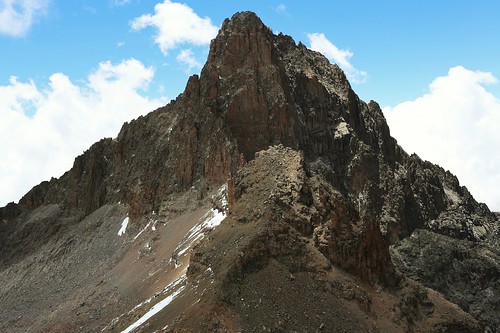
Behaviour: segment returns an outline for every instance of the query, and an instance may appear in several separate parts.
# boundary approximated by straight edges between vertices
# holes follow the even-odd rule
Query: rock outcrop
[[[74,161],[73,168],[61,177],[37,185],[17,203],[0,209],[0,269],[9,271],[36,256],[40,248],[62,244],[70,248],[74,242],[60,243],[70,229],[84,228],[91,215],[108,206],[126,207],[133,228],[139,230],[153,213],[167,221],[201,205],[216,188],[228,181],[229,218],[193,251],[188,275],[192,282],[205,278],[204,271],[212,268],[218,278],[212,292],[217,308],[203,298],[199,320],[210,311],[221,311],[226,319],[213,327],[253,329],[253,325],[270,325],[245,318],[245,308],[253,304],[235,302],[246,287],[271,277],[294,288],[297,298],[308,292],[315,311],[333,305],[335,297],[346,291],[337,285],[339,268],[351,275],[345,285],[363,284],[366,293],[382,287],[387,301],[379,308],[369,306],[376,298],[355,294],[340,305],[345,306],[353,299],[366,308],[370,318],[359,325],[359,330],[383,329],[375,318],[378,310],[392,317],[390,330],[440,331],[480,331],[480,324],[435,294],[410,281],[407,276],[438,291],[478,319],[487,330],[496,331],[500,326],[497,296],[499,292],[499,230],[497,217],[483,204],[479,204],[451,173],[416,156],[406,154],[392,137],[380,107],[375,101],[366,103],[357,98],[341,68],[287,36],[273,34],[253,12],[242,12],[225,21],[217,37],[211,43],[208,59],[199,76],[195,75],[188,80],[185,91],[167,105],[124,125],[116,139],[102,139]],[[312,320],[307,327],[306,315],[295,324],[280,324],[274,329],[327,330],[335,323]],[[287,310],[302,305],[283,297],[283,314],[299,316]],[[454,268],[446,269],[440,253],[446,253]],[[287,284],[296,274],[305,289],[302,293],[299,284]],[[265,292],[252,301],[268,302]],[[468,261],[481,270],[471,275]],[[184,323],[189,309],[174,321]],[[363,315],[349,317],[353,323],[362,321]],[[336,285],[335,292],[323,294],[317,290],[329,290]],[[88,231],[87,238],[101,237]],[[305,307],[293,311],[309,312]],[[191,198],[181,202],[178,197]]]
[[[238,172],[235,182],[235,203],[223,224],[211,233],[209,238],[193,250],[187,276],[197,283],[196,288],[204,291],[200,301],[183,315],[167,331],[179,332],[200,331],[233,331],[235,322],[239,331],[286,332],[292,331],[413,332],[481,332],[480,325],[467,315],[435,294],[414,283],[396,275],[388,256],[387,245],[381,239],[381,234],[359,219],[356,210],[320,176],[309,170],[301,152],[278,145],[257,153],[255,158]],[[346,271],[361,277],[354,279]],[[201,318],[193,322],[192,317]]]

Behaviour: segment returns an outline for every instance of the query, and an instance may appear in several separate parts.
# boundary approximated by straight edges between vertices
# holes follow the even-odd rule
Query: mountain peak
[[[102,139],[75,160],[73,167],[60,178],[36,186],[18,203],[0,209],[0,280],[9,282],[0,287],[1,304],[14,304],[0,314],[0,331],[25,331],[35,326],[42,331],[106,331],[121,331],[149,309],[169,301],[169,309],[149,321],[144,331],[160,331],[162,327],[174,331],[291,331],[367,331],[376,328],[391,332],[480,331],[478,322],[434,293],[411,281],[408,276],[435,288],[495,330],[500,323],[494,312],[498,290],[495,279],[500,275],[498,221],[485,205],[479,205],[453,175],[415,155],[407,155],[391,136],[379,104],[358,99],[341,68],[287,36],[273,34],[253,12],[240,12],[224,22],[217,37],[211,42],[209,56],[200,76],[191,76],[183,93],[168,105],[123,125],[117,139]],[[469,267],[479,267],[472,275]],[[461,280],[452,286],[447,282]]]
[[[231,19],[226,19],[223,24],[218,34],[211,44],[209,59],[207,65],[212,61],[217,62],[220,66],[220,62],[227,61],[226,57],[243,62],[246,59],[250,60],[256,57],[260,59],[259,54],[268,50],[269,48],[262,44],[262,40],[266,40],[269,44],[273,38],[272,32],[260,19],[254,12],[247,11],[234,14]],[[233,65],[241,65],[239,62]],[[255,60],[252,64],[256,64]]]
[[[224,21],[222,25],[221,31],[226,32],[236,31],[244,29],[255,28],[260,28],[265,26],[261,20],[254,12],[250,11],[245,11],[241,12],[236,12],[231,18]]]

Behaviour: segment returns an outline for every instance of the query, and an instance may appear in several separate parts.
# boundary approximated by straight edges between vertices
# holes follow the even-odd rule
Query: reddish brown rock
[[[228,181],[228,199],[236,230],[225,229],[227,239],[240,244],[244,251],[234,249],[234,243],[205,243],[193,255],[192,277],[216,254],[228,257],[223,261],[232,264],[218,272],[230,281],[247,279],[247,273],[280,272],[284,269],[302,273],[305,281],[325,274],[329,276],[332,265],[346,271],[370,285],[397,286],[400,281],[390,260],[389,243],[396,244],[422,227],[442,236],[485,245],[494,255],[481,257],[481,250],[474,254],[480,260],[489,260],[498,254],[498,221],[485,205],[477,203],[453,175],[415,155],[408,156],[392,137],[380,107],[376,102],[365,103],[355,94],[342,70],[320,54],[294,42],[291,37],[273,34],[254,13],[243,12],[224,22],[216,39],[212,41],[207,61],[200,74],[190,78],[183,93],[167,105],[124,125],[116,139],[102,139],[76,159],[72,168],[60,178],[36,186],[16,204],[0,209],[1,267],[8,267],[37,252],[41,246],[62,240],[64,247],[72,247],[76,240],[66,238],[67,230],[84,220],[99,224],[89,216],[106,206],[119,203],[127,210],[133,228],[140,228],[154,211],[166,218],[198,205],[210,191]],[[478,295],[486,295],[496,280],[493,274],[486,276],[480,293],[469,284],[467,294],[473,304],[479,304]],[[182,208],[172,206],[178,196],[190,198]],[[489,317],[481,319],[493,328],[500,320]],[[225,296],[232,302],[237,299],[238,287]],[[370,304],[358,295],[364,310]],[[320,288],[321,284],[309,283],[307,289]],[[461,322],[461,326],[477,328],[475,322],[469,321],[470,326]],[[451,296],[456,295],[444,287],[440,291]],[[475,315],[482,313],[479,305],[473,309]],[[425,282],[433,277],[415,276]],[[298,325],[303,331],[314,328]]]

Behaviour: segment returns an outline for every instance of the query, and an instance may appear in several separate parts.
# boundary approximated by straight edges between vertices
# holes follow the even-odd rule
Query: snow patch
[[[217,192],[212,200],[217,201],[222,209],[212,208],[201,218],[197,224],[193,227],[179,244],[173,252],[176,260],[176,267],[178,258],[186,254],[188,250],[192,248],[197,242],[204,238],[206,232],[215,228],[225,219],[228,204],[227,199],[227,184],[224,184]]]
[[[164,288],[163,293],[172,292],[172,293],[162,300],[156,304],[154,306],[135,322],[129,326],[129,327],[122,331],[122,333],[129,333],[143,324],[156,314],[162,310],[167,306],[185,289],[186,285],[178,286],[182,283],[185,282],[187,278],[185,274],[184,274]],[[157,297],[158,294],[153,297],[140,304],[145,304],[150,302],[152,298]]]
[[[148,229],[151,224],[153,224],[152,230],[154,231],[156,230],[155,225],[157,221],[157,220],[150,219],[144,228],[134,237],[133,241],[135,241],[142,233]]]
[[[121,225],[121,227],[119,231],[118,232],[118,236],[120,236],[124,235],[128,225],[129,221],[129,217],[127,215],[123,221]]]
[[[205,232],[214,228],[222,222],[226,216],[225,212],[221,212],[216,209],[212,208],[207,212],[193,228],[189,231],[187,235],[174,251],[177,255],[179,257],[183,256],[193,245],[205,237]]]

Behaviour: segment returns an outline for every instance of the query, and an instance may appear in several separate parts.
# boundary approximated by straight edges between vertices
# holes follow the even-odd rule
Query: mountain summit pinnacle
[[[231,31],[236,31],[244,29],[247,29],[251,27],[259,29],[262,28],[269,30],[255,13],[250,11],[244,11],[242,12],[237,12],[229,19],[224,20],[221,29],[221,33],[225,34]]]
[[[414,155],[407,155],[392,136],[377,102],[365,103],[355,94],[340,67],[286,35],[274,35],[253,12],[242,12],[225,21],[210,47],[209,57],[199,76],[189,78],[185,91],[169,104],[124,125],[116,139],[101,139],[75,160],[73,167],[60,178],[38,184],[17,203],[0,209],[0,294],[0,303],[9,305],[0,311],[0,331],[101,331],[186,332],[289,331],[480,332],[499,329],[498,304],[500,265],[498,221],[485,204],[478,203],[454,175]]]

